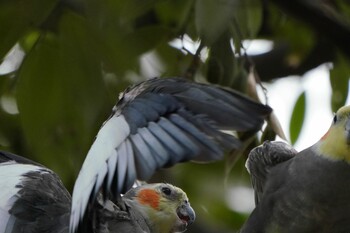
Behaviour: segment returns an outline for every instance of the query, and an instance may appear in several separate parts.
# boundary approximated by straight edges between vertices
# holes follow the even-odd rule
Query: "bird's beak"
[[[180,205],[177,210],[177,214],[180,220],[184,222],[187,226],[192,224],[195,220],[195,213],[193,209],[188,201],[187,201]]]

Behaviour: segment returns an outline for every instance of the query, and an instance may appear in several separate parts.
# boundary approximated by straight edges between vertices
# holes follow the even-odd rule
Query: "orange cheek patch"
[[[151,189],[142,189],[144,190],[140,190],[138,194],[138,200],[141,204],[145,205],[149,205],[150,206],[154,209],[159,209],[159,198],[160,198],[158,193]]]

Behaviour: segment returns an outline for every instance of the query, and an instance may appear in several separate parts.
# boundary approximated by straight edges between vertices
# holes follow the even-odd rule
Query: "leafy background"
[[[251,95],[256,86],[266,83],[272,83],[279,79],[292,75],[297,75],[296,79],[301,79],[304,73],[322,64],[329,64],[329,73],[332,96],[328,103],[334,111],[345,103],[348,93],[350,42],[350,4],[344,0],[171,0],[45,0],[0,0],[0,58],[3,66],[9,65],[0,75],[0,147],[42,163],[59,174],[70,191],[84,158],[102,122],[106,119],[120,92],[133,83],[155,76],[165,77],[177,76],[224,85]],[[198,215],[197,222],[188,232],[236,232],[248,215],[230,208],[230,190],[232,186],[249,185],[249,179],[244,167],[245,152],[243,156],[231,155],[224,161],[213,164],[183,164],[158,173],[154,180],[174,183],[186,190]],[[307,106],[306,95],[303,91],[295,104],[290,123],[290,140],[295,143],[303,126]],[[274,44],[270,51],[253,55],[247,54],[244,41],[258,39],[268,40]],[[272,120],[262,135],[263,139],[273,139],[277,130],[273,125],[278,121]],[[247,144],[248,149],[260,141],[256,140]]]

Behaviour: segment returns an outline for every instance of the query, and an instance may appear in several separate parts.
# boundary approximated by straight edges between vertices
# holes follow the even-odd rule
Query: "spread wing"
[[[0,151],[0,185],[1,189],[0,196],[0,232],[8,233],[25,232],[50,232],[55,233],[68,232],[71,199],[69,194],[56,174],[50,170],[38,164],[26,159],[10,153]]]
[[[89,200],[93,201],[101,188],[107,193],[111,192],[115,195],[125,192],[131,188],[136,179],[147,180],[160,168],[171,166],[177,163],[191,160],[198,161],[211,161],[221,159],[224,151],[240,147],[240,141],[233,136],[222,132],[219,130],[258,131],[263,123],[265,117],[272,111],[269,107],[259,104],[236,92],[209,85],[196,83],[179,78],[170,78],[168,79],[154,79],[146,81],[127,90],[114,108],[111,117],[104,123],[88,153],[74,187],[70,228],[71,232],[75,232],[84,216]]]
[[[250,173],[252,185],[255,193],[255,204],[257,205],[261,199],[264,192],[264,188],[270,169],[276,165],[288,160],[294,157],[298,152],[288,144],[283,142],[277,141],[269,142],[271,141],[266,141],[262,145],[255,148],[251,151],[246,162],[246,167],[249,173]]]

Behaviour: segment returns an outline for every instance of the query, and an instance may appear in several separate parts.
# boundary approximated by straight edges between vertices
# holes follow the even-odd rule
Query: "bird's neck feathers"
[[[347,141],[346,132],[344,132],[344,128],[343,125],[339,124],[340,125],[332,125],[328,131],[313,147],[317,154],[326,158],[337,161],[342,160],[346,161],[346,162],[350,163],[350,147]]]

